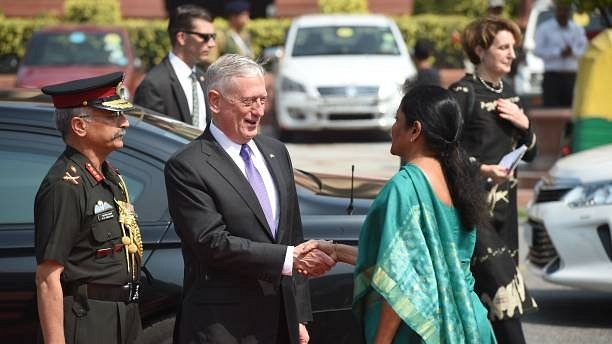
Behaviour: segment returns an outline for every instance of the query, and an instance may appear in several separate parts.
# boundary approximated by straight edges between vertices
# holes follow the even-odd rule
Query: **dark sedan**
[[[0,102],[0,252],[0,343],[35,343],[37,321],[34,276],[36,265],[34,256],[33,201],[40,181],[65,147],[53,123],[53,108],[48,104],[25,102]],[[182,123],[140,111],[129,116],[130,125],[123,149],[112,154],[109,159],[122,173],[126,180],[138,214],[145,248],[143,276],[144,286],[141,308],[146,343],[170,343],[183,275],[183,265],[179,239],[176,234],[168,211],[163,174],[164,163],[171,154],[199,134],[198,130]],[[352,181],[349,176],[316,175],[296,170],[295,177],[306,238],[321,238],[356,244],[360,227],[370,203],[385,181],[359,178]],[[330,273],[323,277],[312,279],[310,283],[314,320],[309,326],[312,343],[358,343],[356,331],[350,308],[352,299],[352,267],[339,263]]]

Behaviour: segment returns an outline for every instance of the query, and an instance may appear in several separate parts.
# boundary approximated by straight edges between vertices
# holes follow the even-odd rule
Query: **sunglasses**
[[[203,40],[204,43],[206,43],[211,39],[216,39],[216,33],[202,33],[191,31],[182,31],[186,33],[195,35],[199,37]]]

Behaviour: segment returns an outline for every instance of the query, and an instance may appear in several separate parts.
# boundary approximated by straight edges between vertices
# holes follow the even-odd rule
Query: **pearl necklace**
[[[504,85],[503,84],[503,80],[500,80],[500,84],[499,88],[495,88],[491,86],[485,81],[477,75],[476,74],[477,79],[489,90],[495,93],[499,94],[503,92]]]

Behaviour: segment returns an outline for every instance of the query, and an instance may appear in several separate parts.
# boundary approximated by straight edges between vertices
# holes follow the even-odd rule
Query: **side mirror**
[[[6,54],[0,55],[0,73],[5,73],[9,74],[12,73],[16,73],[19,65],[19,57],[14,53],[10,53]]]
[[[261,60],[264,61],[264,66],[268,72],[276,74],[279,63],[282,59],[284,55],[284,51],[283,47],[279,46],[273,46],[271,47],[267,47],[262,50],[261,55]]]
[[[135,57],[133,61],[134,68],[137,70],[141,70],[143,68],[143,64],[141,58],[139,57]]]

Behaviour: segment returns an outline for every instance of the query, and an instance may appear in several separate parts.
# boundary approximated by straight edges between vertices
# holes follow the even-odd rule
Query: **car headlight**
[[[603,205],[608,205],[612,204],[612,181],[607,182],[583,185],[576,187],[565,196],[565,201],[567,205],[573,208],[585,207]]]
[[[281,80],[281,89],[282,91],[295,92],[301,92],[305,93],[306,91],[305,86],[300,83],[287,77],[283,76]]]

